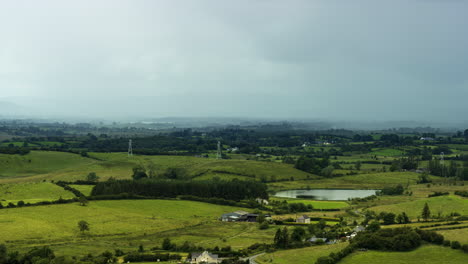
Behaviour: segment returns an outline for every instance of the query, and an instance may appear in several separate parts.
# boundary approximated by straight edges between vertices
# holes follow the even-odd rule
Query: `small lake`
[[[313,189],[309,190],[290,190],[277,192],[274,196],[278,197],[289,198],[302,198],[318,200],[348,200],[348,198],[361,198],[373,195],[375,195],[377,190],[356,190],[334,189]]]

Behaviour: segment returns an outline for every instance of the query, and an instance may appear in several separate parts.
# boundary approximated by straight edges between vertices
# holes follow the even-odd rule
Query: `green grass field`
[[[468,255],[460,250],[454,250],[450,248],[432,245],[426,245],[409,252],[382,252],[378,251],[356,252],[346,257],[339,262],[339,264],[423,264],[438,264],[442,263],[447,264],[465,264],[468,260]]]
[[[44,179],[53,180],[64,180],[71,181],[84,179],[89,172],[95,172],[103,180],[112,177],[119,179],[132,177],[132,168],[138,165],[147,166],[152,163],[157,173],[161,173],[170,167],[186,168],[189,177],[205,179],[216,177],[225,178],[260,179],[287,179],[294,178],[295,180],[308,179],[312,175],[296,169],[290,164],[233,159],[229,160],[222,160],[202,158],[187,156],[142,156],[136,155],[130,158],[124,153],[89,153],[90,158],[86,158],[76,154],[57,152],[33,151],[25,156],[15,155],[8,155],[0,154],[0,165],[2,169],[0,173],[0,183],[26,181],[36,181]]]
[[[232,223],[222,222],[217,219],[224,213],[246,209],[190,201],[168,200],[119,200],[117,201],[91,201],[88,206],[81,206],[76,203],[70,204],[4,209],[0,210],[0,223],[2,227],[0,242],[16,248],[25,250],[31,247],[39,245],[50,245],[61,254],[72,255],[83,255],[89,252],[97,253],[112,248],[120,248],[128,250],[136,250],[141,243],[147,248],[159,246],[164,238],[168,237],[177,243],[182,243],[187,240],[196,244],[211,247],[215,244],[221,246],[230,245],[234,248],[243,248],[255,243],[271,243],[276,229],[259,230],[257,223]],[[90,231],[83,235],[78,230],[76,223],[81,220],[86,220],[90,225]]]
[[[377,213],[382,211],[391,212],[398,214],[402,212],[406,212],[410,218],[414,219],[420,216],[425,203],[427,202],[430,209],[432,215],[436,215],[440,214],[445,215],[449,214],[453,212],[457,212],[463,215],[468,215],[468,199],[457,196],[441,196],[437,197],[422,199],[394,204],[375,206],[368,209],[378,212]]]
[[[310,204],[312,205],[314,209],[341,209],[349,206],[350,205],[346,202],[342,201],[319,201],[306,199],[302,199],[284,198],[273,197],[270,199],[275,200],[281,200],[279,201],[285,200],[289,203],[303,203],[307,205]]]
[[[21,200],[27,203],[34,203],[42,201],[47,201],[56,200],[60,198],[67,199],[75,197],[74,194],[52,183],[46,182],[40,182],[38,183],[7,184],[0,184],[0,203],[5,205],[11,202],[15,204]]]
[[[373,155],[381,156],[396,157],[401,156],[406,152],[396,149],[388,148],[384,148],[382,149],[375,149],[371,152],[368,154]]]
[[[348,243],[340,243],[332,245],[326,245],[309,247],[297,249],[285,250],[281,250],[263,255],[256,258],[256,262],[260,264],[265,264],[269,263],[274,264],[307,264],[314,263],[318,258],[324,256],[328,256],[332,252],[336,252],[347,246]]]
[[[36,177],[39,175],[62,170],[67,170],[71,173],[79,173],[75,169],[79,171],[95,162],[94,160],[82,157],[79,155],[70,153],[46,151],[33,151],[25,156],[17,155],[12,155],[0,154],[0,180],[10,178],[12,178],[11,182],[20,180],[25,177],[30,177],[37,182],[37,178],[47,178],[45,177]]]
[[[387,186],[400,184],[405,185],[409,182],[411,184],[416,184],[419,174],[411,172],[387,172],[383,173],[367,173],[330,178],[320,178],[309,180],[291,181],[277,182],[268,184],[271,189],[276,190],[299,189],[315,188],[360,189],[379,189]]]
[[[458,241],[462,244],[468,244],[468,228],[463,228],[465,229],[444,230],[438,230],[437,233],[439,233],[443,235],[445,239],[447,239],[453,241]]]

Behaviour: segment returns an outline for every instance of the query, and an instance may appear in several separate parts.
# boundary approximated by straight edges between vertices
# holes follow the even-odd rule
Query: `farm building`
[[[298,217],[296,220],[297,223],[304,223],[309,224],[310,222],[310,217],[309,217],[305,215]]]

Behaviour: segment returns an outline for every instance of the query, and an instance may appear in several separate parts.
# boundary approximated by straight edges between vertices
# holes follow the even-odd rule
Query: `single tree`
[[[81,206],[85,206],[90,202],[85,198],[87,197],[81,196],[79,198],[79,203]]]
[[[173,246],[170,239],[169,238],[165,238],[162,243],[162,249],[165,250],[171,250]]]
[[[97,176],[95,172],[91,172],[87,175],[86,180],[88,181],[95,182],[99,180],[99,177]]]
[[[361,165],[362,165],[360,161],[357,161],[355,165],[356,170],[360,170],[361,169]]]
[[[379,230],[380,230],[381,226],[380,228],[380,223],[377,221],[373,221],[367,226],[366,230],[370,232],[375,232]]]
[[[430,217],[431,213],[429,207],[427,203],[426,202],[421,215],[424,220],[427,221]]]
[[[78,227],[79,229],[82,233],[86,231],[89,231],[89,223],[83,220],[82,220],[78,222]]]

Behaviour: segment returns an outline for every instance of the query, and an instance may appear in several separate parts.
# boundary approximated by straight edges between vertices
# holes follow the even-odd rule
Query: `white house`
[[[189,262],[193,264],[203,263],[210,264],[215,264],[220,263],[220,261],[218,257],[218,255],[212,254],[211,254],[207,251],[205,251],[201,253],[193,253],[191,254],[191,258]]]
[[[310,222],[310,217],[309,217],[305,215],[298,217],[296,220],[297,223],[304,223],[309,224]]]

